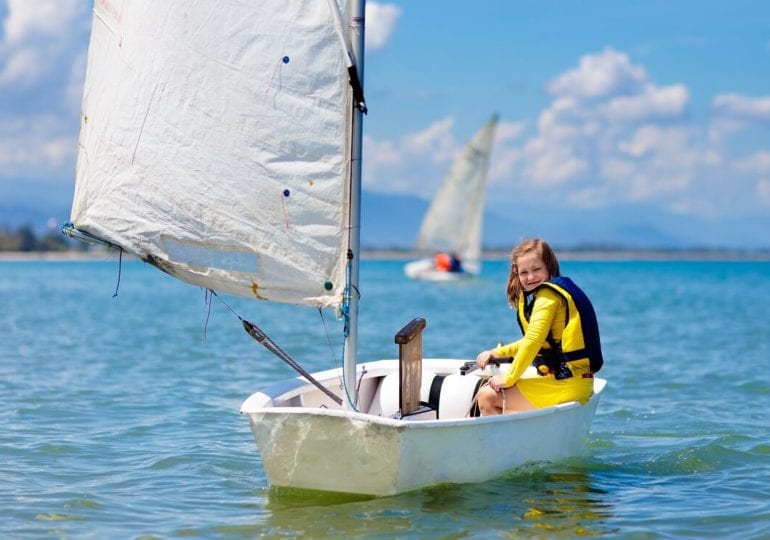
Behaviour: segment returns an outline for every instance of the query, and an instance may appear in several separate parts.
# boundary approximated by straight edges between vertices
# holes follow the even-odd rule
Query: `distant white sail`
[[[346,72],[346,53],[337,33],[333,3],[315,0],[262,0],[258,1],[228,0],[226,10],[219,3],[182,0],[96,0],[84,95],[76,187],[71,218],[74,228],[122,247],[177,278],[207,288],[260,299],[323,306],[338,305],[342,297],[347,246],[349,154],[351,130],[351,94]]]
[[[436,194],[423,220],[415,246],[418,250],[426,252],[449,252],[458,255],[464,264],[478,263],[481,255],[482,232],[486,182],[497,117],[493,116],[475,135],[460,153]]]

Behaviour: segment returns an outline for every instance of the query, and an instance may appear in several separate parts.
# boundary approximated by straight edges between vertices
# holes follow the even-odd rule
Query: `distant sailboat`
[[[481,270],[482,237],[486,182],[497,117],[493,116],[467,144],[456,159],[435,196],[423,220],[415,246],[416,250],[425,254],[424,258],[407,263],[404,269],[407,276],[416,279],[448,281],[477,276]]]
[[[359,243],[363,93],[364,1],[320,0],[231,0],[224,4],[178,0],[96,0],[83,103],[76,186],[68,234],[92,242],[99,241],[133,254],[173,277],[216,293],[224,292],[262,301],[297,304],[296,309],[333,307],[342,319],[343,366],[309,374],[256,325],[238,317],[249,335],[301,374],[250,395],[239,410],[248,419],[271,486],[373,495],[390,495],[440,483],[485,481],[527,462],[555,460],[581,452],[604,382],[595,378],[595,395],[586,405],[572,402],[525,413],[480,418],[468,416],[475,390],[483,379],[458,359],[422,360],[422,319],[414,319],[395,334],[399,357],[365,363],[358,362]],[[311,354],[329,358],[329,343],[324,339]]]

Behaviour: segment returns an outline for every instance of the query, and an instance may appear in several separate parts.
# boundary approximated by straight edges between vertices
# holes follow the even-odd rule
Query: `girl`
[[[559,264],[550,246],[543,239],[526,240],[512,251],[511,269],[507,287],[507,294],[511,307],[517,310],[518,321],[524,335],[520,340],[479,353],[476,360],[478,366],[483,369],[492,360],[513,359],[507,373],[493,376],[479,391],[477,397],[479,409],[482,415],[488,415],[530,410],[575,400],[585,404],[593,392],[593,373],[601,368],[603,362],[595,313],[588,298],[569,278],[560,276]],[[521,378],[527,367],[532,364],[536,365],[538,376]]]

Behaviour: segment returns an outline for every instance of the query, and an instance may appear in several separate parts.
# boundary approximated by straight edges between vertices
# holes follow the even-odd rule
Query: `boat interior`
[[[410,421],[465,418],[479,415],[475,408],[474,396],[485,379],[475,368],[475,362],[464,362],[460,360],[446,360],[425,367],[422,357],[422,332],[426,324],[424,319],[415,318],[394,335],[399,351],[399,360],[381,360],[359,366],[356,411],[385,417]],[[341,409],[341,405],[317,387],[301,378],[297,378],[277,384],[264,392],[272,398],[262,406]],[[314,375],[319,383],[338,397],[342,397],[342,384],[339,370],[334,369]]]

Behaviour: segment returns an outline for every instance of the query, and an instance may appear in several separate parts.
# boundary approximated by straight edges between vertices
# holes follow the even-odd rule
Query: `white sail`
[[[331,2],[322,0],[229,0],[226,4],[180,0],[96,0],[82,111],[76,189],[71,218],[74,229],[121,247],[180,279],[207,288],[259,299],[322,306],[338,305],[342,299],[348,238],[348,203],[352,109],[344,45],[334,27],[341,28]]]
[[[440,251],[454,253],[460,257],[464,265],[476,263],[480,260],[486,182],[497,117],[493,116],[475,135],[463,149],[455,161],[435,196],[423,220],[415,246],[419,251],[434,252]]]

